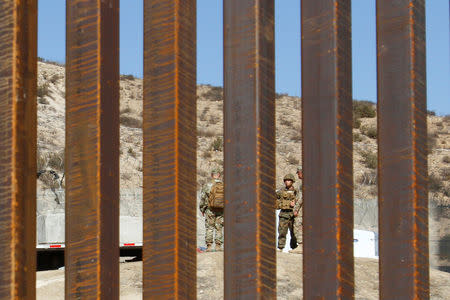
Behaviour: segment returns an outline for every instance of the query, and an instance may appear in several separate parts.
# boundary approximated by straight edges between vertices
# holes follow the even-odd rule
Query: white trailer
[[[65,213],[52,213],[37,216],[37,240],[38,270],[57,268],[64,265],[65,231]],[[142,217],[120,216],[120,232],[119,239],[120,255],[140,258],[142,257],[143,234],[142,227]]]

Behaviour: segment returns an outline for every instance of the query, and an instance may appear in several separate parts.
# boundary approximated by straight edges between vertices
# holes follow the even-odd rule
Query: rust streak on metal
[[[303,0],[301,8],[302,38],[302,94],[303,160],[304,181],[303,185],[304,203],[304,299],[350,299],[354,297],[353,227],[353,178],[352,155],[352,97],[351,54],[351,0]]]
[[[181,1],[175,0],[144,0],[144,100],[143,123],[144,149],[143,155],[144,189],[143,207],[144,211],[143,282],[143,295],[145,299],[195,299],[196,293],[196,137],[196,0]]]
[[[275,180],[275,105],[274,82],[274,1],[242,0],[224,0],[224,92],[225,178],[225,195],[226,199],[225,212],[225,299],[276,299],[275,218],[274,210]]]
[[[67,4],[67,50],[66,85],[67,89],[66,108],[66,262],[65,292],[66,299],[119,299],[119,130],[119,0],[69,0]]]
[[[380,298],[385,299],[429,299],[428,207],[427,170],[426,72],[425,61],[425,0],[405,0],[397,1],[377,0],[377,7],[378,94],[379,199],[380,255]]]
[[[36,137],[37,113],[36,100],[37,68],[37,1],[29,0],[22,1],[16,0],[8,0],[0,2],[0,158],[0,176],[1,180],[0,189],[0,241],[4,250],[0,258],[0,299],[35,299],[36,241]]]

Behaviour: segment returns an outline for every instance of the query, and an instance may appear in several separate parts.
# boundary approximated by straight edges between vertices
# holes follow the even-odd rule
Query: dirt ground
[[[198,253],[197,290],[198,300],[223,299],[223,251],[213,253]],[[277,274],[278,284],[277,289],[278,299],[302,299],[302,254],[277,253]],[[355,265],[356,299],[362,300],[371,299],[378,299],[378,261],[374,259],[356,258]],[[127,300],[142,299],[142,262],[120,263],[120,298]],[[54,271],[37,272],[37,299],[43,300],[54,299],[64,299],[64,269]],[[431,299],[449,299],[450,291],[450,274],[432,269],[431,274]]]

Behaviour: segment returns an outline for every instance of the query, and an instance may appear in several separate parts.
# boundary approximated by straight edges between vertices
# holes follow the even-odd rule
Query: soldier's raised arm
[[[297,216],[303,204],[302,197],[301,198],[301,193],[300,191],[296,189],[295,204],[293,210],[295,216]]]
[[[201,194],[200,205],[199,203],[199,208],[202,214],[204,214],[207,208],[207,201],[209,196],[208,194],[207,187],[205,184],[202,188]]]

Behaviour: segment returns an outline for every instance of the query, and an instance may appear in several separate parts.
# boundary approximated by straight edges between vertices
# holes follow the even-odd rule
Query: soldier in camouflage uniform
[[[286,236],[289,229],[291,236],[291,240],[290,245],[293,250],[297,247],[297,242],[293,226],[294,224],[294,209],[299,201],[299,192],[293,185],[295,178],[293,174],[288,174],[283,178],[285,186],[277,190],[276,194],[277,198],[276,203],[276,208],[280,210],[279,215],[278,238],[278,250],[282,251],[285,246],[286,242]]]
[[[302,188],[302,184],[301,180],[303,179],[303,175],[302,168],[298,167],[296,173],[298,177],[299,181],[298,187],[296,188],[298,191],[298,199],[299,199],[293,209],[295,218],[294,219],[294,223],[293,227],[295,236],[296,236],[297,242],[298,247],[290,251],[290,253],[302,253],[302,240],[303,218],[303,209]]]
[[[207,248],[206,251],[213,251],[212,246],[214,240],[215,243],[215,251],[220,251],[223,243],[224,210],[219,208],[212,208],[208,207],[208,200],[213,186],[215,182],[221,182],[221,174],[220,170],[213,170],[211,173],[212,178],[211,182],[203,186],[201,193],[201,199],[199,207],[202,214],[205,218],[205,240]],[[214,230],[215,232],[215,241],[214,238]]]

